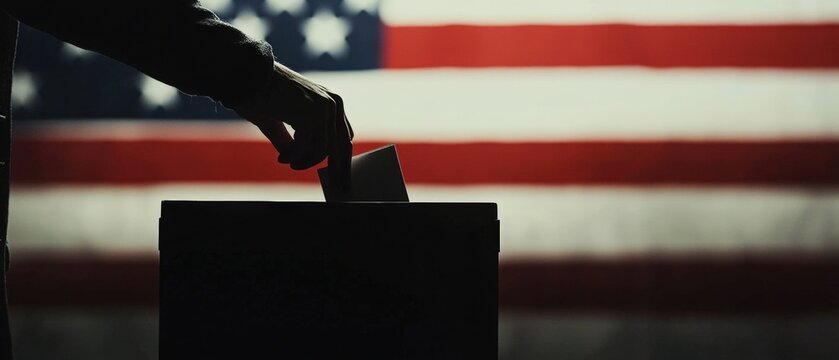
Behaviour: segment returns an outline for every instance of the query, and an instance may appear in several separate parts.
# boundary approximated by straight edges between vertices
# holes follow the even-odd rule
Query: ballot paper
[[[350,167],[351,186],[348,194],[336,194],[333,188],[329,186],[329,173],[327,167],[319,169],[318,173],[326,201],[400,201],[405,202],[409,201],[407,191],[394,143],[362,154],[352,156]]]

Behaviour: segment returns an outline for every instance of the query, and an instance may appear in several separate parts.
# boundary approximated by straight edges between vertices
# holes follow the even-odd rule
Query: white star
[[[233,6],[232,0],[201,0],[200,3],[203,6],[217,14],[222,14],[227,12],[231,10]]]
[[[301,27],[301,31],[305,37],[305,49],[312,57],[317,57],[327,52],[334,57],[343,57],[349,50],[346,38],[350,32],[351,28],[349,21],[335,16],[330,10],[322,9],[317,11],[313,17],[304,21]]]
[[[72,59],[84,59],[95,55],[95,53],[91,51],[78,47],[69,43],[64,43],[61,50],[65,57]]]
[[[37,81],[31,72],[23,70],[14,72],[12,94],[11,99],[13,105],[26,107],[36,100],[37,96]]]
[[[170,86],[143,74],[139,82],[141,97],[144,104],[148,109],[156,109],[157,107],[166,108],[174,107],[177,103],[178,99],[178,90]]]
[[[277,15],[283,12],[286,12],[292,15],[299,15],[306,8],[306,4],[305,0],[265,0],[265,6],[266,10],[275,15]]]
[[[232,25],[240,30],[250,37],[259,40],[264,40],[266,36],[270,31],[270,25],[268,21],[266,21],[260,17],[251,9],[242,9],[230,22]]]
[[[343,5],[344,9],[353,14],[359,13],[363,11],[371,15],[377,12],[379,0],[344,0]]]

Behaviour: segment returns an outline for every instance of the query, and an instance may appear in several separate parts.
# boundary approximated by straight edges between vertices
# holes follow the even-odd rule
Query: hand
[[[323,161],[330,154],[330,174],[335,161],[336,170],[348,171],[353,133],[345,114],[341,97],[275,61],[274,66],[275,72],[266,89],[257,93],[253,98],[234,108],[239,115],[256,125],[272,144],[279,154],[278,161],[296,170],[307,169]],[[290,135],[285,125],[290,125],[294,130],[294,137]]]

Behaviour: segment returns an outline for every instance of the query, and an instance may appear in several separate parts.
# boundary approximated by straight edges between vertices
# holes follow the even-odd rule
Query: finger
[[[347,127],[349,135],[349,139],[352,140],[354,139],[354,131],[345,114],[344,118],[345,126]]]
[[[348,193],[351,188],[351,155],[352,157],[351,131],[345,116],[343,102],[340,96],[333,95],[336,105],[334,116],[330,125],[329,150],[329,170],[330,182],[335,184],[335,190],[339,193]]]
[[[334,106],[331,102],[320,108],[320,116],[313,117],[317,125],[302,129],[295,134],[295,138],[293,145],[296,157],[290,163],[292,169],[300,170],[309,168],[321,162],[326,158],[327,154],[328,129],[327,125],[334,113]]]
[[[297,148],[293,139],[292,141],[286,149],[278,155],[278,162],[284,164],[289,164],[299,157]]]
[[[347,134],[346,138],[350,141],[354,138],[354,131],[346,115],[344,107],[343,99],[338,95],[334,95],[338,112],[338,119],[342,119],[342,126],[346,127],[345,131]]]
[[[337,98],[336,103],[336,122],[335,137],[336,155],[348,160],[351,155],[351,141],[354,135],[344,110],[343,100],[336,95]]]
[[[307,169],[321,162],[326,158],[327,154],[323,147],[324,140],[322,137],[318,137],[307,135],[301,137],[297,137],[292,144],[293,154],[293,158],[291,158],[289,163],[291,168],[297,170]]]
[[[287,129],[283,123],[278,121],[270,121],[265,124],[257,126],[266,138],[268,139],[279,154],[285,153],[289,148],[293,140]]]

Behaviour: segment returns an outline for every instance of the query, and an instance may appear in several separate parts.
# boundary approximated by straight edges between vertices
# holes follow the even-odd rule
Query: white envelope
[[[318,173],[326,201],[400,201],[405,202],[409,201],[407,191],[394,143],[362,154],[353,156],[350,164],[351,188],[349,194],[335,194],[329,184],[327,167],[319,169]]]

